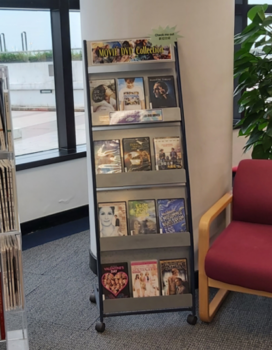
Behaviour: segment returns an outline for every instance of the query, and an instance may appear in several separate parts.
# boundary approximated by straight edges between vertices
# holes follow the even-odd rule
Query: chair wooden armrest
[[[227,206],[231,203],[233,198],[233,194],[231,192],[227,193],[220,199],[202,216],[200,220],[199,227],[199,239],[205,239],[206,242],[207,238],[209,241],[209,232],[210,226],[213,221],[223,210],[227,208]]]
[[[218,292],[213,301],[209,304],[208,278],[205,272],[205,258],[209,248],[210,244],[210,226],[214,219],[232,202],[233,196],[231,192],[227,193],[210,208],[202,217],[199,224],[199,246],[198,244],[199,252],[199,296],[200,300],[199,305],[199,312],[201,320],[206,322],[210,322],[213,318],[217,310],[224,299],[227,295],[228,291],[223,289]]]

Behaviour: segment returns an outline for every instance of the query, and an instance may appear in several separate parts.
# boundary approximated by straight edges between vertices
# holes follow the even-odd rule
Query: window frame
[[[59,148],[51,150],[22,155],[15,156],[16,162],[16,170],[23,170],[31,168],[79,158],[86,157],[86,145],[76,145],[76,133],[73,91],[72,68],[70,33],[69,10],[80,10],[79,0],[0,0],[0,9],[33,10],[49,10],[51,18],[54,72],[56,97],[56,114],[57,122],[58,142]]]

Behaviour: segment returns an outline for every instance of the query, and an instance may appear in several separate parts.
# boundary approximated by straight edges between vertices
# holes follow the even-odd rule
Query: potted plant
[[[235,90],[234,94],[242,93],[241,97],[238,102],[239,106],[239,112],[242,113],[242,120],[235,126],[240,128],[239,132],[239,136],[244,136],[248,138],[244,150],[245,152],[252,148],[252,159],[272,159],[272,16],[264,15],[269,5],[260,5],[252,8],[248,13],[248,18],[252,21],[240,34],[235,35],[235,44],[240,46],[234,57],[234,77],[238,79],[239,84]]]

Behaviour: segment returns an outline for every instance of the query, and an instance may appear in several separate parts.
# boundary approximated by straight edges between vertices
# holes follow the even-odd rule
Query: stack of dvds
[[[187,259],[170,259],[168,260],[161,260],[158,262],[157,260],[139,261],[133,261],[129,264],[125,262],[116,264],[102,264],[102,276],[101,281],[103,288],[103,298],[106,299],[132,298],[163,296],[167,296],[187,294],[190,292],[188,278]]]
[[[150,137],[139,137],[137,138],[123,138],[123,153],[121,150],[121,144],[120,140],[116,140],[94,141],[95,162],[96,174],[105,174],[120,173],[124,170],[125,172],[144,171],[152,171],[150,145]],[[178,137],[166,137],[164,138],[154,138],[153,143],[154,141],[155,166],[156,170],[161,170],[180,169],[183,167],[182,160],[182,154],[180,138]],[[122,152],[123,154],[123,168],[122,165]]]
[[[121,124],[134,123],[148,121],[148,117],[141,119],[141,115],[136,113],[129,114],[129,119],[126,114],[121,112],[145,110],[147,107],[152,109],[177,107],[177,103],[176,96],[174,78],[173,76],[157,76],[155,77],[148,77],[148,86],[147,90],[149,95],[145,94],[144,80],[143,77],[131,77],[125,78],[97,80],[89,79],[90,91],[90,96],[92,111],[92,116],[102,125],[121,123]],[[119,113],[113,113],[117,111],[122,111]],[[149,104],[147,101],[149,97]]]
[[[133,236],[142,234],[175,233],[185,232],[187,229],[184,198],[178,199],[160,199],[156,201],[154,200],[128,200],[128,212],[127,209],[126,202],[118,202],[98,203],[98,209],[100,237],[126,236],[129,235]]]

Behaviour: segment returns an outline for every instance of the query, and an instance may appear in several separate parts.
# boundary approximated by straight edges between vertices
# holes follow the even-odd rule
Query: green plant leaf
[[[254,145],[252,153],[252,158],[255,159],[268,159],[268,153],[264,151],[263,146],[260,144],[256,145]]]
[[[256,123],[259,118],[259,114],[255,113],[256,114],[251,114],[249,117],[245,118],[244,122],[241,128],[242,132],[245,134],[248,128],[253,125],[256,124]]]
[[[270,54],[272,50],[272,47],[268,45],[264,47],[263,46],[262,51],[265,52],[266,54]]]
[[[271,120],[268,125],[266,130],[266,134],[271,137],[272,137],[272,120]]]
[[[267,10],[268,6],[268,5],[264,4],[266,5],[258,5],[251,8],[248,12],[248,18],[252,21],[254,20],[255,16],[259,16],[262,20],[265,20],[265,16],[264,12]]]
[[[272,16],[269,16],[265,18],[262,23],[263,26],[268,26],[272,24]]]
[[[252,145],[253,144],[258,141],[259,141],[259,139],[263,136],[263,132],[259,131],[258,128],[255,127],[252,132],[246,144],[246,146]]]
[[[263,138],[263,148],[266,153],[267,150],[271,150],[272,146],[272,138],[270,137],[266,134],[265,134]]]

